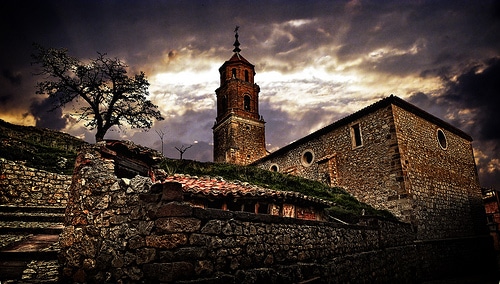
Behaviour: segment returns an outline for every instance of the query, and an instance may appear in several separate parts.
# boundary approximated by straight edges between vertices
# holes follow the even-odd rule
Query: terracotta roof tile
[[[305,201],[323,207],[334,206],[333,202],[291,191],[279,191],[252,185],[246,182],[232,181],[227,181],[219,177],[215,178],[211,177],[201,177],[178,174],[166,176],[163,182],[177,182],[182,184],[185,193],[198,194],[210,196],[254,197],[288,199],[293,199],[299,201]]]

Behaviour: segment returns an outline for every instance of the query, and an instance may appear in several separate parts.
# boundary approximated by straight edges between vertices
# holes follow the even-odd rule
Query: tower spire
[[[233,45],[235,48],[233,49],[233,53],[234,52],[238,54],[242,50],[239,48],[240,44],[238,40],[239,35],[238,34],[239,25],[238,27],[237,25],[234,31],[235,33],[235,41]]]

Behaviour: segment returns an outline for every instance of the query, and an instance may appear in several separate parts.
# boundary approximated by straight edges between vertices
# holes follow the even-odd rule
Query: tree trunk
[[[104,138],[106,131],[101,128],[98,127],[97,131],[95,135],[95,137],[96,143],[104,140]]]

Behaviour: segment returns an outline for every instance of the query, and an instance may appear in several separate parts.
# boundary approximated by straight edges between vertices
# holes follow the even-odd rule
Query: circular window
[[[446,150],[447,148],[447,140],[444,132],[440,129],[438,129],[437,132],[437,137],[439,145],[443,150]]]
[[[312,150],[306,150],[302,153],[301,160],[302,165],[307,167],[311,165],[313,163],[314,159],[314,154]]]
[[[279,171],[279,166],[276,164],[272,164],[269,169],[270,171],[277,172]]]

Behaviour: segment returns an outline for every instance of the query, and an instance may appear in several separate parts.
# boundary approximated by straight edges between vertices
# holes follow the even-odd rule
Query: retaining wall
[[[53,173],[33,168],[27,167],[19,163],[0,158],[0,205],[39,206],[65,206],[67,202],[69,188],[71,184],[71,176]]]
[[[366,218],[360,225],[343,225],[326,222],[300,220],[269,215],[196,208],[183,201],[183,193],[181,184],[153,182],[158,175],[152,178],[138,175],[133,178],[118,177],[115,173],[116,162],[107,156],[110,151],[102,143],[86,149],[78,156],[66,213],[66,226],[60,239],[61,248],[60,259],[62,267],[61,279],[68,282],[81,283],[294,283],[306,281],[310,283],[417,283],[442,277],[482,273],[488,273],[490,260],[485,253],[488,240],[483,238],[455,239],[427,242],[415,239],[415,234],[409,224]]]

